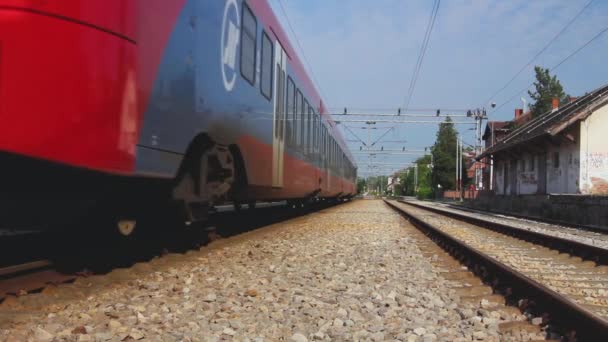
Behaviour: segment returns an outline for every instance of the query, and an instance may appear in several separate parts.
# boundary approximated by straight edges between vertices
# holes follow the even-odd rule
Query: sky
[[[520,97],[529,98],[524,90],[534,82],[534,65],[551,68],[606,27],[608,23],[608,0],[595,0],[560,37],[505,89],[494,97],[489,97],[501,88],[587,4],[590,0],[442,0],[420,73],[409,107],[408,112],[430,114],[415,109],[441,108],[443,113],[463,114],[446,109],[470,109],[486,107],[490,120],[508,120],[513,117],[514,109],[523,107]],[[295,41],[279,3],[283,5],[326,104],[332,112],[342,112],[346,106],[350,113],[361,112],[393,113],[404,104],[433,4],[431,0],[268,0],[284,27]],[[608,31],[552,72],[561,82],[567,94],[577,96],[608,83]],[[434,144],[437,124],[401,124],[379,142],[386,149],[421,148]],[[416,156],[395,155],[378,158],[383,163],[399,164],[414,160]],[[473,144],[476,136],[471,126],[458,125],[458,129],[466,143]],[[349,131],[342,131],[352,151],[359,150],[361,145]],[[353,132],[366,141],[368,131],[356,127],[366,126],[358,123],[347,123]],[[376,140],[384,130],[369,130],[371,141]],[[361,171],[365,170],[367,164],[360,155],[355,155]],[[491,101],[500,105],[515,97],[497,110],[490,110]],[[387,127],[392,124],[377,124],[377,127]]]

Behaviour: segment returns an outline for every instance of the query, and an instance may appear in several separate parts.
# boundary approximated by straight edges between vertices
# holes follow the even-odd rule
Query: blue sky
[[[420,48],[433,1],[423,0],[280,0],[285,7],[329,107],[342,108],[397,108],[403,105]],[[443,0],[441,5],[420,75],[409,108],[464,108],[489,107],[488,98],[499,89],[545,45],[590,0],[468,0]],[[608,1],[596,0],[567,31],[508,87],[490,101],[501,104],[534,81],[533,65],[552,67],[604,28],[608,22]],[[554,71],[568,94],[577,95],[608,83],[608,32]],[[384,148],[419,147],[432,145],[437,129],[435,125],[401,125],[398,129],[387,135],[386,139],[392,141],[406,139],[406,144],[385,143]],[[523,106],[518,97],[490,115],[491,120],[504,120],[512,118],[514,109]],[[289,33],[277,0],[268,0]],[[468,126],[458,126],[468,143],[474,143],[473,132],[467,130]],[[409,162],[413,157],[393,156],[385,162]],[[350,143],[351,148],[359,150],[360,144]],[[358,130],[358,135],[367,135],[366,131]]]

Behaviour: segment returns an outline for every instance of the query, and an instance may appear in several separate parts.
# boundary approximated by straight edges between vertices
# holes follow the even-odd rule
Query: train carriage
[[[7,194],[22,195],[23,202],[9,196],[2,203],[17,209],[27,201],[28,211],[34,210],[41,217],[54,203],[53,217],[75,209],[66,203],[74,201],[81,206],[98,206],[100,200],[116,202],[123,216],[130,216],[130,205],[145,203],[151,199],[170,199],[183,204],[190,219],[203,218],[206,207],[227,201],[240,202],[275,200],[305,201],[314,198],[348,197],[354,195],[356,172],[353,161],[320,96],[266,0],[165,1],[161,0],[74,0],[52,1],[0,0],[0,149],[2,153],[2,185]],[[1,217],[17,214],[23,219],[22,210],[8,210]],[[32,198],[47,210],[32,208]]]

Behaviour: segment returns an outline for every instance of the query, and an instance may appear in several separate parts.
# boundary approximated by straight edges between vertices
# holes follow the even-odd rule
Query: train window
[[[316,142],[317,144],[316,137],[316,131],[317,119],[313,109],[313,117],[312,128],[313,132],[312,133],[311,150],[313,153],[316,152]],[[312,108],[311,109],[312,111]]]
[[[324,125],[322,123],[321,127],[322,139],[322,153],[325,159],[328,155],[327,149],[327,145],[326,130]]]
[[[308,109],[307,132],[307,149],[309,153],[312,152],[313,142],[313,110],[311,106],[309,104]]]
[[[273,47],[272,42],[264,30],[262,35],[261,58],[261,68],[260,85],[261,93],[270,101],[272,97],[273,61]]]
[[[286,140],[289,141],[293,145],[294,140],[293,127],[293,120],[292,120],[294,113],[295,86],[291,77],[288,77],[287,88],[287,118],[286,125],[287,129],[286,134],[287,135]]]
[[[321,124],[321,120],[320,115],[319,117],[315,111],[316,125],[316,152],[319,152],[320,150],[320,140]]]
[[[308,153],[308,144],[310,144],[310,140],[308,136],[308,114],[310,111],[310,105],[308,104],[308,100],[304,99],[304,105],[302,111],[302,133],[303,131],[302,139],[304,142],[304,153]]]
[[[242,11],[241,34],[241,45],[240,66],[242,75],[250,84],[254,85],[255,83],[256,50],[257,32],[257,21],[250,8],[244,3]]]
[[[305,118],[306,116],[304,98],[301,103],[300,112],[300,145],[303,151],[305,148]]]
[[[295,143],[300,147],[302,146],[301,141],[301,135],[300,130],[301,122],[300,122],[302,114],[301,110],[303,103],[303,99],[301,91],[298,88],[297,92],[294,111],[295,114],[294,119],[294,129]]]

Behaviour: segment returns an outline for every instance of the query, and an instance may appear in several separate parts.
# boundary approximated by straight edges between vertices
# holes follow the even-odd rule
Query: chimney
[[[570,96],[569,99],[569,103],[571,103],[575,102],[578,98],[579,97],[574,97]]]
[[[518,120],[523,114],[523,109],[515,109],[515,120]]]
[[[553,98],[552,101],[552,110],[557,110],[559,107],[559,98]]]

